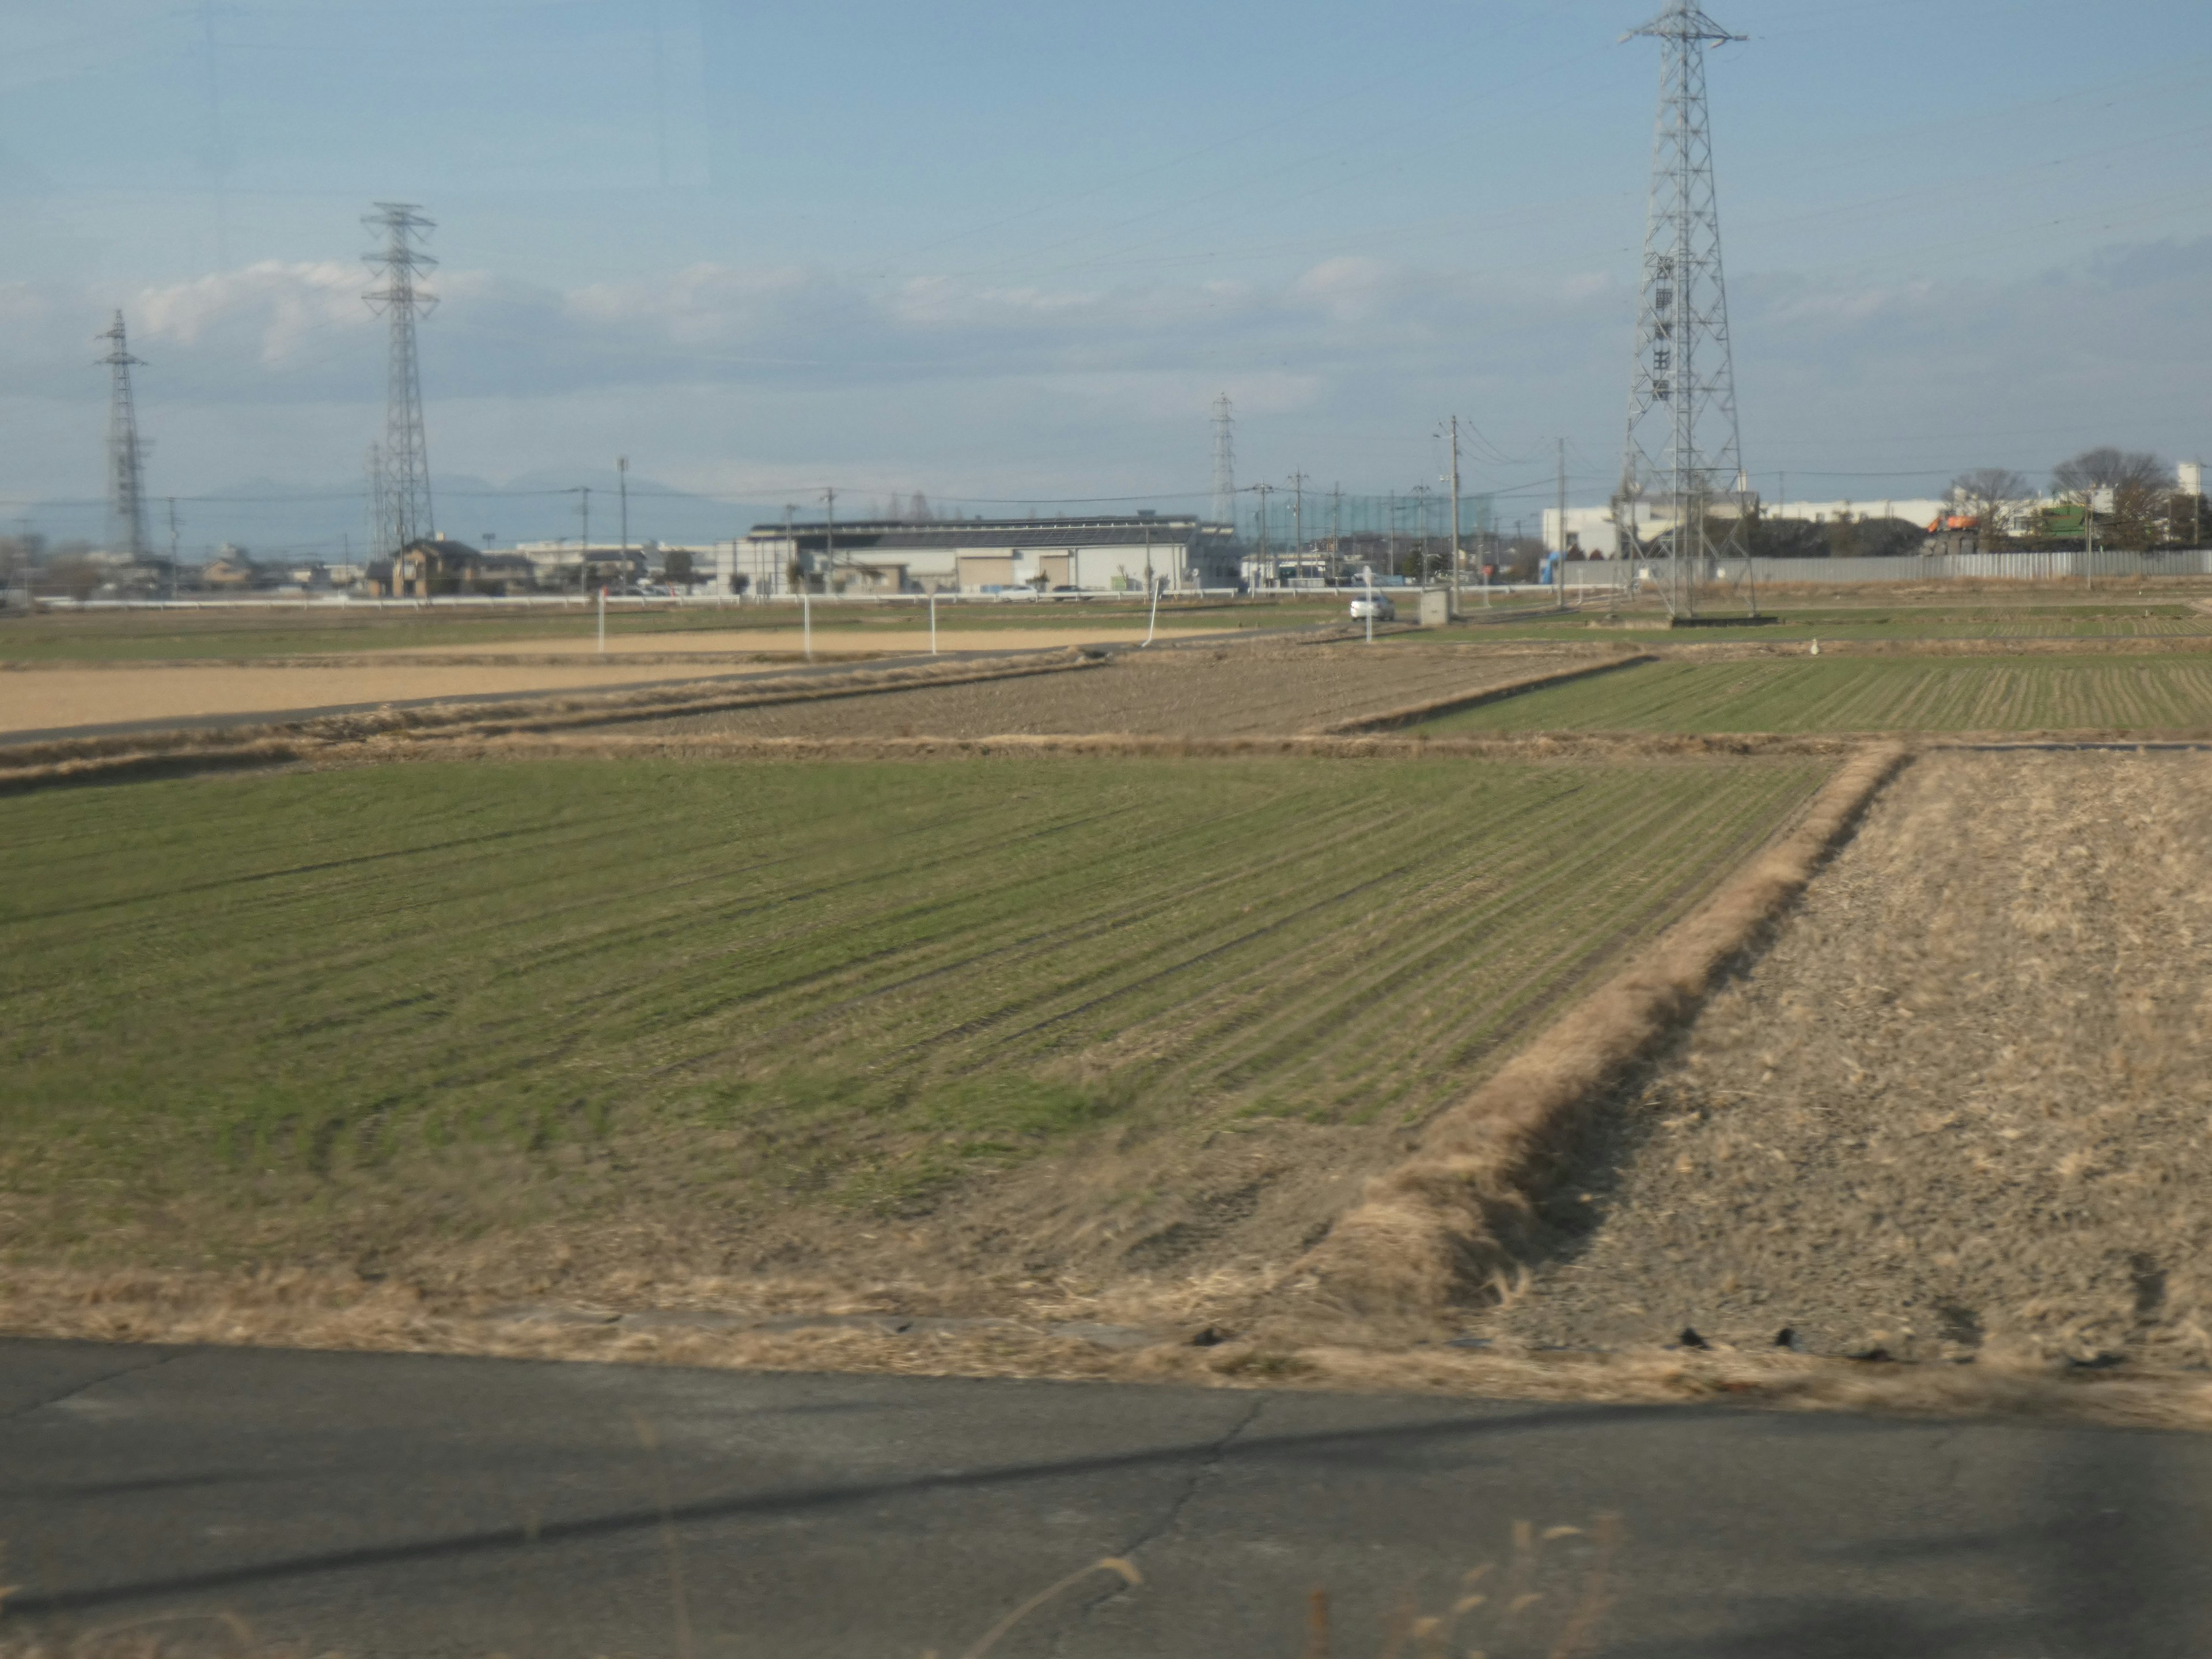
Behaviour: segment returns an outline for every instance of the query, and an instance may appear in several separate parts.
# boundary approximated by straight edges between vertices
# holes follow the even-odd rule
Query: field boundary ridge
[[[1535,1200],[1563,1175],[1585,1118],[1700,1006],[1724,972],[1796,899],[1913,751],[1900,744],[1863,746],[1814,797],[1796,827],[1627,967],[1558,1019],[1468,1099],[1433,1121],[1418,1155],[1370,1182],[1364,1196],[1302,1261],[1274,1318],[1433,1328],[1455,1307],[1497,1298],[1518,1264],[1511,1242],[1528,1231]]]

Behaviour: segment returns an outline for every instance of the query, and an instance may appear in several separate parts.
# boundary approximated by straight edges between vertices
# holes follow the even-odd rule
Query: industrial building
[[[1127,517],[830,521],[757,526],[731,552],[732,569],[717,568],[720,586],[741,577],[747,590],[763,595],[793,591],[800,579],[814,592],[866,593],[982,592],[1016,590],[1144,591],[1153,580],[1176,589],[1236,586],[1239,556],[1230,526],[1141,512]]]

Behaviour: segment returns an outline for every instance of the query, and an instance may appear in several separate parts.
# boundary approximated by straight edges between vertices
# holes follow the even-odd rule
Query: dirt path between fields
[[[1673,1342],[1686,1326],[1713,1343],[1771,1349],[1785,1330],[1801,1351],[1850,1356],[2200,1367],[2212,1362],[2212,757],[2198,754],[1952,754],[1925,756],[1893,785],[1753,971],[1715,999],[1669,1060],[1611,1115],[1582,1172],[1547,1206],[1538,1265],[1521,1292],[1478,1328],[1489,1337],[1585,1349]]]

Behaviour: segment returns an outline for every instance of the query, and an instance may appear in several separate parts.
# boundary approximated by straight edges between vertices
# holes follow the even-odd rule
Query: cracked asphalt
[[[1401,1610],[1441,1611],[1486,1561],[1510,1583],[1514,1523],[1584,1528],[1541,1543],[1522,1583],[1541,1599],[1491,1628],[1504,1595],[1465,1616],[1451,1651],[1547,1654],[1598,1563],[1595,1518],[1621,1517],[1594,1654],[1660,1656],[2185,1655],[2206,1650],[2212,1608],[2212,1443],[2188,1436],[2026,1423],[1924,1423],[1739,1411],[905,1377],[783,1375],[431,1357],[0,1341],[0,1583],[13,1585],[0,1626],[62,1634],[158,1615],[228,1612],[269,1643],[343,1655],[774,1655],[781,1659],[963,1654],[1024,1601],[1068,1580],[990,1649],[995,1659],[1377,1655]],[[1316,1590],[1324,1593],[1328,1645],[1312,1646]],[[1142,1581],[1083,1568],[1121,1558]]]

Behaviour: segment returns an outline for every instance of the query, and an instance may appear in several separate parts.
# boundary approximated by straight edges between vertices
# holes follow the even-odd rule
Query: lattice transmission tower
[[[387,410],[380,471],[381,486],[374,513],[380,534],[390,538],[379,550],[391,555],[434,532],[421,395],[415,320],[435,309],[437,298],[417,289],[416,277],[435,268],[437,261],[420,246],[434,224],[412,204],[376,203],[376,212],[363,217],[364,227],[385,233],[385,247],[362,257],[379,271],[380,285],[363,296],[373,310],[388,318]]]
[[[144,363],[129,351],[124,314],[117,310],[111,328],[95,337],[111,343],[111,351],[99,362],[111,368],[111,406],[107,436],[111,551],[121,550],[135,563],[143,561],[148,545],[143,477],[143,446],[137,432],[131,368]]]
[[[1232,404],[1225,392],[1215,399],[1212,516],[1214,523],[1235,526],[1235,478]]]
[[[1723,30],[1691,0],[1672,0],[1658,18],[1632,33],[1661,42],[1662,70],[1622,482],[1614,506],[1625,556],[1666,550],[1663,596],[1671,612],[1694,613],[1697,585],[1709,576],[1716,558],[1741,552],[1750,491],[1742,468],[1706,94],[1706,47],[1744,39]],[[1664,515],[1667,528],[1644,534],[1639,507]]]

